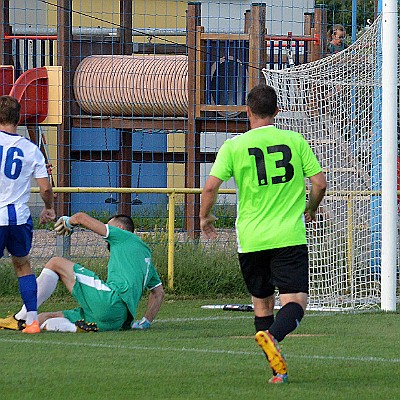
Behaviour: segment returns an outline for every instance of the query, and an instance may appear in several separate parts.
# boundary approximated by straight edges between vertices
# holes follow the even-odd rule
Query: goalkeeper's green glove
[[[143,317],[140,321],[136,321],[132,323],[131,328],[134,329],[144,330],[145,329],[149,329],[151,325],[151,323],[147,318]]]
[[[70,236],[72,234],[74,226],[70,224],[69,219],[70,221],[70,217],[66,216],[61,216],[57,221],[54,226],[54,229],[58,235]]]

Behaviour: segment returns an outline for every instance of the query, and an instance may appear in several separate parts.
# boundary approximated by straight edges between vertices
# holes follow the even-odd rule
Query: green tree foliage
[[[342,24],[345,28],[348,34],[351,36],[352,20],[352,0],[316,0],[316,5],[321,6],[325,6],[327,9],[327,17],[328,27],[330,28],[335,24]],[[371,22],[373,22],[377,12],[377,0],[357,0],[357,33]]]

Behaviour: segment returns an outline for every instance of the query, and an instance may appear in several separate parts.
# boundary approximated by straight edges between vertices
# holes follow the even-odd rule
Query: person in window
[[[37,282],[31,266],[29,255],[32,246],[33,232],[33,222],[28,204],[30,197],[32,177],[40,188],[40,195],[44,203],[44,207],[40,215],[39,222],[43,224],[54,220],[56,216],[54,208],[53,193],[44,157],[37,145],[16,132],[19,123],[21,106],[16,98],[4,95],[0,97],[0,258],[3,257],[5,248],[9,252],[18,280],[21,297],[26,309],[26,316],[24,324],[20,326],[22,332],[32,334],[40,332],[37,309]]]

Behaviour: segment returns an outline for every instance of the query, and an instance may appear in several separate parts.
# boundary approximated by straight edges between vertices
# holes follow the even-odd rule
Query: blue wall
[[[167,163],[133,163],[132,168],[132,180],[131,187],[148,188],[162,188],[167,187]],[[144,209],[164,208],[168,201],[167,194],[160,194],[140,193],[132,196],[132,201],[137,197],[143,203],[135,205],[132,212],[136,212]],[[140,176],[138,175],[140,170]]]
[[[88,161],[73,161],[71,164],[71,185],[74,187],[114,187],[118,186],[118,162]],[[111,196],[107,193],[73,193],[71,197],[72,205],[71,204],[72,213],[80,211],[90,212],[95,211],[99,212],[104,211],[114,214],[117,212],[117,204],[106,203],[105,200]],[[113,194],[114,198],[116,198],[118,194]]]
[[[103,161],[71,161],[71,187],[119,187],[119,163],[115,161]],[[116,129],[94,128],[72,128],[71,151],[118,151],[120,147],[120,131]],[[167,187],[167,163],[161,162],[143,162],[133,161],[132,166],[131,188],[140,188]],[[83,211],[108,212],[112,214],[116,213],[119,205],[105,201],[111,197],[120,200],[120,194],[102,193],[98,194],[92,193],[74,193],[71,198],[72,202],[72,212]],[[132,148],[134,152],[150,153],[155,152],[161,153],[167,151],[167,133],[163,131],[133,131],[132,136]],[[167,194],[152,194],[142,193],[140,194],[132,194],[132,213],[150,211],[156,208],[165,208],[168,200]],[[141,161],[145,158],[142,153]],[[141,201],[135,202],[136,197]]]
[[[119,150],[120,142],[120,137],[118,129],[92,128],[72,128],[71,137],[71,150],[83,150],[81,151],[89,150],[98,151],[115,150]]]

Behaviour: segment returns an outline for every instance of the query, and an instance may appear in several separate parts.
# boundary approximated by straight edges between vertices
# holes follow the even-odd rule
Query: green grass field
[[[400,399],[400,345],[399,314],[394,313],[338,314],[308,314],[297,331],[285,339],[282,346],[288,362],[290,384],[283,386],[268,385],[267,380],[271,374],[261,351],[255,343],[252,313],[200,309],[203,304],[222,304],[226,302],[248,303],[250,299],[181,300],[168,297],[151,329],[147,331],[112,332],[87,334],[43,333],[36,335],[25,335],[20,332],[0,330],[0,348],[2,371],[0,377],[0,399],[238,399],[242,400],[263,399]],[[1,298],[0,315],[19,310],[17,298]],[[42,311],[74,306],[58,300],[43,307]],[[137,315],[141,316],[145,304],[143,302]]]

